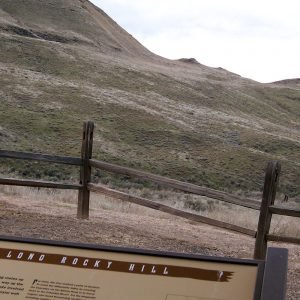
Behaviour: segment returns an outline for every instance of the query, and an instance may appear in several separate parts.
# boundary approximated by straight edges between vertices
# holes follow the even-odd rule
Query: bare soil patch
[[[120,212],[112,210],[96,209],[91,210],[90,220],[77,220],[76,215],[76,204],[63,203],[58,207],[54,198],[52,205],[47,201],[31,200],[27,197],[17,197],[0,193],[0,234],[2,235],[67,241],[138,248],[185,253],[245,258],[252,258],[255,240],[249,237],[209,226],[166,215],[161,213],[145,215]],[[300,299],[300,247],[292,244],[270,243],[270,246],[289,248],[288,299]]]

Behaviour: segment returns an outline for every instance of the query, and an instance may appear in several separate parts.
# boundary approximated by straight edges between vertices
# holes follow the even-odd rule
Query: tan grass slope
[[[280,190],[291,197],[299,197],[300,159],[300,93],[298,85],[262,84],[245,78],[220,68],[210,68],[192,59],[168,60],[150,52],[101,10],[88,1],[80,0],[0,0],[0,148],[73,155],[79,155],[82,120],[94,120],[97,129],[95,137],[95,157],[140,168],[156,173],[219,189],[247,192],[261,190],[264,167],[269,159],[279,159],[284,163]],[[29,163],[15,163],[10,161],[1,163],[1,172],[34,177],[65,180],[71,178],[76,174],[74,170],[58,169],[42,165],[37,168]],[[107,176],[103,173],[94,175],[104,180]]]
[[[108,52],[120,51],[133,55],[147,56],[151,53],[146,49],[128,33],[119,26],[108,16],[101,10],[88,1],[80,0],[63,0],[39,1],[35,0],[21,1],[7,1],[5,0],[1,2],[3,21],[2,29],[15,34],[52,41],[76,43],[84,43],[92,45],[103,51]]]

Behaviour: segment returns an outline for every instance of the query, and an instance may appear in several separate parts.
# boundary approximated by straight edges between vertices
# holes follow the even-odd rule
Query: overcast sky
[[[300,77],[300,0],[161,0],[92,0],[92,2],[102,9],[120,25],[137,39],[152,52],[170,59],[187,58],[193,57],[203,64],[214,67],[222,67],[246,77],[262,82],[269,82],[283,79]]]

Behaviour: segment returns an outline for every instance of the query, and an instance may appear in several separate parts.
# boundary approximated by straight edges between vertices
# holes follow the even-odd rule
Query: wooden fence
[[[80,182],[76,184],[57,183],[46,181],[4,178],[0,178],[0,184],[7,185],[62,189],[74,189],[78,190],[78,202],[77,217],[84,219],[89,218],[89,210],[90,192],[94,192],[108,195],[118,199],[136,204],[191,220],[219,227],[241,233],[256,238],[254,258],[259,259],[264,259],[266,254],[267,241],[279,241],[300,244],[300,238],[274,235],[269,234],[270,225],[273,214],[296,217],[300,217],[300,210],[293,210],[276,206],[274,204],[280,172],[280,163],[276,161],[269,162],[266,170],[263,194],[261,203],[252,199],[242,198],[232,194],[215,190],[153,174],[138,170],[92,159],[93,139],[94,124],[91,122],[85,122],[83,127],[81,156],[80,158],[10,151],[0,150],[0,157],[14,159],[31,160],[62,164],[73,165],[80,167]],[[150,181],[162,186],[171,188],[186,192],[208,197],[213,199],[256,210],[260,210],[260,214],[257,231],[187,212],[143,198],[135,196],[109,188],[103,185],[95,184],[91,182],[91,167],[115,173]]]

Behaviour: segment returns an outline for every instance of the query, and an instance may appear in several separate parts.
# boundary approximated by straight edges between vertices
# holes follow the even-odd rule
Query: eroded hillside
[[[300,194],[300,91],[298,85],[277,83],[263,84],[244,78],[220,68],[210,68],[191,60],[171,61],[151,53],[103,12],[88,1],[80,0],[54,0],[42,1],[0,0],[0,148],[70,155],[79,155],[82,121],[93,120],[96,126],[94,155],[98,158],[144,169],[152,172],[219,189],[247,192],[262,190],[264,167],[270,159],[279,159],[283,163],[280,190],[292,197]],[[50,169],[43,165],[38,168],[29,163],[1,161],[2,173],[53,179],[68,179],[73,176],[75,171]]]

